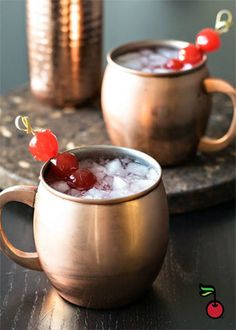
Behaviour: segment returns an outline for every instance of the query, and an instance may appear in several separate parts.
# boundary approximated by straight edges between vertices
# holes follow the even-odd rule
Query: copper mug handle
[[[2,227],[2,209],[6,203],[13,201],[21,202],[30,206],[34,208],[34,201],[37,188],[36,186],[14,186],[4,190],[0,194],[0,247],[1,251],[5,254],[11,259],[18,264],[24,267],[35,270],[42,270],[37,252],[25,252],[14,247],[9,241]]]
[[[200,141],[198,148],[198,150],[205,152],[212,152],[221,150],[228,146],[233,140],[236,133],[236,91],[230,84],[223,80],[219,79],[212,78],[208,78],[204,80],[204,86],[207,93],[218,92],[224,93],[229,96],[233,104],[233,117],[229,128],[226,134],[222,137],[217,139],[213,139],[208,137],[203,137]]]

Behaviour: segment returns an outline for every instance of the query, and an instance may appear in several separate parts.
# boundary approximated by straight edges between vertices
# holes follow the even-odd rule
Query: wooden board
[[[0,121],[0,148],[1,152],[0,163],[0,189],[17,184],[37,184],[41,164],[33,160],[27,149],[29,137],[16,130],[14,124],[14,120],[17,115],[29,115],[34,127],[49,128],[56,134],[60,142],[61,150],[83,145],[102,144],[111,144],[107,135],[101,112],[96,105],[91,105],[77,109],[67,107],[63,109],[52,108],[39,102],[32,96],[27,88],[22,88],[2,97],[1,102],[2,107]],[[236,177],[235,168],[236,152],[234,144],[223,151],[210,154],[199,154],[190,162],[175,168],[164,169],[163,179],[168,197],[170,213],[179,213],[214,205],[234,198]],[[227,130],[232,116],[232,106],[230,100],[222,95],[215,95],[213,111],[208,132],[209,136],[220,137]]]

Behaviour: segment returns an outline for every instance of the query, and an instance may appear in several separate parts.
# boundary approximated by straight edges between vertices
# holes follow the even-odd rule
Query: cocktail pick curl
[[[223,33],[227,33],[229,30],[233,25],[233,18],[232,14],[229,10],[225,9],[222,9],[217,13],[215,25],[215,29],[218,33],[223,34]],[[226,16],[226,18],[225,19],[222,17]]]
[[[20,116],[20,115],[15,118],[15,125],[18,130],[26,132],[27,134],[31,134],[35,135],[34,131],[33,130],[28,116]],[[22,126],[23,124],[23,128]]]

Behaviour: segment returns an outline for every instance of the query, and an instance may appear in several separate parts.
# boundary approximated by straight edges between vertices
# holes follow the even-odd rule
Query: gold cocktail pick
[[[221,34],[224,33],[228,32],[231,27],[232,27],[233,23],[233,18],[232,13],[228,10],[226,9],[222,9],[224,10],[221,10],[217,13],[215,25],[215,30],[217,30],[217,32]]]
[[[17,116],[15,120],[15,125],[18,130],[26,132],[28,134],[34,134],[32,127],[30,123],[30,121],[28,116]],[[23,128],[22,126],[23,124]]]

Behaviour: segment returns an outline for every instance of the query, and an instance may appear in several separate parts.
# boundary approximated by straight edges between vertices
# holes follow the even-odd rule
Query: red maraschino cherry
[[[221,44],[221,40],[220,35],[217,31],[211,28],[205,28],[198,33],[196,37],[196,45],[201,51],[206,52],[210,52],[215,51],[220,48]]]
[[[185,64],[189,64],[194,65],[200,62],[202,59],[203,54],[200,49],[198,49],[195,45],[191,44],[190,43],[187,47],[180,49],[178,54],[178,58],[181,62]]]
[[[28,134],[33,134],[33,136],[29,143],[29,150],[35,159],[39,161],[45,162],[52,158],[57,156],[58,152],[58,142],[56,137],[52,132],[50,129],[46,129],[39,131],[34,131],[31,126],[29,119],[27,116],[18,116],[15,121],[15,125],[19,130],[24,131]],[[24,127],[22,128],[20,125],[20,120]]]
[[[94,186],[97,181],[96,177],[94,175],[90,170],[86,169],[78,169],[72,174],[71,174],[67,182],[70,187],[80,190],[88,190],[92,188]]]
[[[34,137],[30,140],[29,145],[29,150],[35,159],[39,161],[45,162],[54,157],[57,156],[58,152],[58,142],[56,137],[49,128],[48,129],[36,132],[34,132]]]
[[[79,168],[79,164],[76,155],[70,152],[65,152],[63,153],[59,153],[55,158],[51,159],[51,172],[56,176],[63,178],[65,178],[69,176]]]
[[[174,59],[169,59],[165,65],[163,66],[167,69],[172,70],[181,70],[183,68],[184,64],[183,62],[178,59],[172,58]]]

